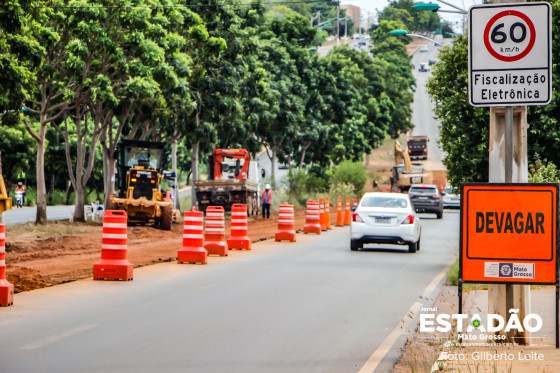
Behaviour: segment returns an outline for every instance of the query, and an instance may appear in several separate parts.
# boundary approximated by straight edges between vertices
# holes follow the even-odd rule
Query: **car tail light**
[[[412,197],[412,194],[408,193],[408,196],[411,197]]]
[[[358,213],[353,213],[353,222],[364,223],[363,219],[360,217]]]
[[[131,182],[135,182],[138,180],[135,178],[131,178]]]
[[[438,199],[440,198],[440,195],[436,195],[435,198]]]
[[[413,224],[414,222],[415,217],[414,215],[410,215],[406,217],[401,224]]]

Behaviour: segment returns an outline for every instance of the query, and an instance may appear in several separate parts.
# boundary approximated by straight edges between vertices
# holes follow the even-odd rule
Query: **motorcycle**
[[[20,191],[16,191],[15,193],[16,205],[17,208],[23,207],[24,199],[24,192]]]

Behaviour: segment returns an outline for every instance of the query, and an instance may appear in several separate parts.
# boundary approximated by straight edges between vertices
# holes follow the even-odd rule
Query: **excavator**
[[[432,184],[433,177],[431,173],[427,172],[423,169],[419,170],[413,170],[412,164],[409,156],[407,152],[397,140],[395,140],[394,147],[395,164],[392,169],[392,175],[390,178],[392,192],[407,192],[413,184]]]
[[[3,177],[4,176],[0,175],[0,214],[12,208],[12,200],[8,195],[7,189],[6,189]]]
[[[258,167],[256,162],[252,161],[249,152],[245,149],[214,149],[212,154],[208,159],[208,180],[196,180],[194,184],[198,208],[201,211],[205,211],[208,206],[222,206],[226,210],[230,210],[232,204],[242,203],[247,204],[249,216],[258,214],[260,206],[259,191],[259,180]]]
[[[160,186],[162,179],[173,179],[164,173],[164,143],[132,140],[122,140],[117,146],[115,157],[117,158],[117,184],[118,194],[109,196],[106,210],[123,210],[127,212],[129,222],[144,223],[153,222],[162,229],[171,230],[173,221],[177,213],[173,211],[173,202],[170,196],[162,190]]]

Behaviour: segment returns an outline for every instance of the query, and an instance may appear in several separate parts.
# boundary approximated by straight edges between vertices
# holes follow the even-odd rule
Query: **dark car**
[[[437,60],[434,58],[430,58],[428,62],[429,66],[430,66],[437,63]]]
[[[410,188],[408,193],[411,201],[416,211],[419,212],[435,213],[438,219],[441,219],[443,214],[443,199],[441,193],[436,185],[412,185]]]

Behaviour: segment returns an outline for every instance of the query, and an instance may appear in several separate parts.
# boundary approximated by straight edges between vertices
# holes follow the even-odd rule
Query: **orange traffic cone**
[[[284,240],[288,240],[292,242],[296,242],[296,237],[294,215],[294,206],[287,203],[279,206],[278,223],[278,229],[275,235],[275,240],[276,242]]]
[[[320,212],[319,201],[315,200],[308,200],[307,203],[306,222],[304,226],[304,234],[313,233],[317,234],[321,234],[320,216]]]
[[[208,206],[206,210],[206,222],[204,232],[204,247],[210,256],[212,254],[222,256],[228,256],[227,246],[225,238],[225,231],[224,208],[220,206]]]
[[[182,247],[178,252],[178,263],[196,263],[207,264],[207,251],[203,246],[203,226],[204,216],[203,212],[198,212],[194,206],[191,211],[186,211],[184,214],[184,222],[183,243]]]
[[[227,241],[228,248],[231,250],[233,249],[246,250],[251,250],[251,241],[248,235],[247,204],[233,204],[231,210],[231,233],[230,237]]]
[[[355,195],[353,206],[355,208],[357,208],[358,205],[357,196]]]
[[[331,229],[330,216],[330,209],[329,202],[329,198],[327,195],[325,203],[325,224],[327,229]]]
[[[350,196],[347,196],[346,200],[345,209],[344,225],[350,225],[351,218],[350,201]]]
[[[0,224],[0,306],[5,307],[13,305],[14,284],[9,283],[6,279],[6,269],[5,254],[6,256],[5,247],[5,224]]]
[[[337,212],[337,219],[336,226],[342,226],[344,225],[343,214],[341,199],[340,195],[339,197],[338,195]]]
[[[127,215],[125,211],[121,210],[109,210],[104,213],[103,220],[102,247],[101,256],[101,260],[94,265],[93,272],[93,280],[121,280],[128,281],[133,280],[133,266],[127,259]]]
[[[320,221],[321,231],[326,231],[325,216],[326,218],[325,214],[323,198],[320,198],[319,209],[320,207]]]

